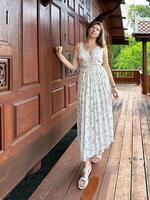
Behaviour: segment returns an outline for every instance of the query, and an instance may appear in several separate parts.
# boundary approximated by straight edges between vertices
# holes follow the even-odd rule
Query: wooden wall
[[[83,40],[86,23],[98,15],[100,11],[98,1],[70,0],[55,0],[50,4],[45,7],[37,0],[0,0],[0,11],[1,15],[0,20],[0,199],[6,195],[26,174],[34,165],[44,157],[47,153],[66,133],[76,122],[76,101],[78,72],[73,73],[64,67],[59,61],[55,54],[54,47],[61,44],[64,48],[64,54],[71,61],[73,47],[78,42]]]

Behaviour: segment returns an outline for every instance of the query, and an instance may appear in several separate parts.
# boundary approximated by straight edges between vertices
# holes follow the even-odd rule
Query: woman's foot
[[[92,170],[92,168],[91,164],[87,165],[83,168],[82,174],[78,182],[78,188],[82,190],[86,188],[88,184],[89,180],[89,176]]]
[[[91,160],[93,164],[94,163],[95,164],[99,162],[102,158],[102,153],[99,154],[94,156],[93,156]]]

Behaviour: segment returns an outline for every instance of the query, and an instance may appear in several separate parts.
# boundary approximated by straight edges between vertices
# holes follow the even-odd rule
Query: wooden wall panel
[[[65,108],[65,87],[62,87],[57,89],[53,91],[52,92],[52,104],[51,102],[52,108],[52,114],[54,114],[59,111],[60,111],[64,108]]]
[[[68,100],[69,104],[74,102],[77,98],[77,85],[78,84],[74,83],[68,86]]]
[[[3,41],[8,41],[8,22],[9,24],[8,17],[8,0],[0,0],[0,40]]]
[[[22,25],[23,27],[23,69],[23,84],[38,82],[38,58],[38,39],[37,35],[38,31],[37,16],[37,1],[33,0],[24,0],[22,1],[23,17]]]
[[[68,8],[73,9],[71,10],[75,11],[75,0],[67,0],[67,2]]]
[[[79,11],[78,12],[80,17],[84,17],[84,9],[80,4],[78,7]]]
[[[22,135],[34,128],[38,125],[40,124],[40,114],[39,105],[40,103],[39,96],[37,96],[21,101],[17,102],[14,104],[15,112],[15,116],[14,116],[16,124],[15,125],[15,137],[21,136]]]
[[[1,104],[0,106],[0,151],[2,151],[3,147],[3,108]]]
[[[68,30],[68,45],[74,46],[75,44],[75,17],[71,15],[68,13],[67,20],[68,18],[67,22]]]
[[[82,4],[84,4],[84,1],[86,0],[80,0],[78,1]]]
[[[52,48],[55,47],[57,45],[61,45],[61,33],[62,29],[61,24],[61,8],[59,6],[52,4],[51,5],[50,19],[51,21],[51,33],[52,41],[51,39],[52,44]],[[62,65],[58,58],[57,57],[54,50],[52,49],[52,72],[51,77],[52,75],[51,79],[54,80],[61,79],[62,77]]]
[[[99,14],[99,6],[98,6],[96,1],[92,1],[92,19],[96,18]]]
[[[79,40],[80,42],[84,40],[85,36],[84,29],[84,24],[81,22],[79,22]]]
[[[86,0],[86,7],[90,12],[91,6],[91,0]]]
[[[84,0],[82,1],[78,1],[78,14],[80,18],[80,20],[82,20],[85,24],[85,20],[86,21],[90,23],[91,19],[91,7],[92,1],[88,0]]]

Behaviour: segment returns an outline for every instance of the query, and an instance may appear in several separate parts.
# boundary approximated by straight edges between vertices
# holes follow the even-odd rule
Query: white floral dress
[[[80,141],[80,150],[81,160],[84,161],[89,158],[93,156],[103,152],[114,140],[113,119],[112,99],[111,88],[107,73],[103,65],[103,48],[96,46],[91,54],[85,49],[83,43],[80,43],[80,46],[78,54],[79,64],[79,69],[78,92],[77,115],[77,131]]]

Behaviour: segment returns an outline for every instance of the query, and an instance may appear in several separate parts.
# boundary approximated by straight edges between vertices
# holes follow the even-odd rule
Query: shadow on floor
[[[39,171],[35,173],[24,178],[5,199],[6,200],[27,200],[35,190],[44,178],[52,168],[54,165],[65,151],[70,144],[77,135],[76,126],[74,126],[60,141],[43,159],[42,161],[42,165]]]

